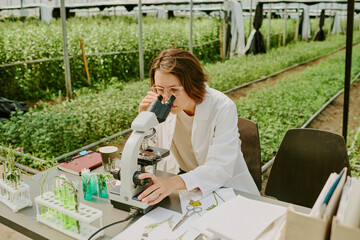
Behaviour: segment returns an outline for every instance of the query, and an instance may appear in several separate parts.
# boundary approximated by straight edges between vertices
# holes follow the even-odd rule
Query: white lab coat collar
[[[205,83],[206,86],[205,91],[206,89],[206,94],[204,99],[202,103],[196,105],[194,119],[197,120],[208,120],[209,116],[209,114],[210,108],[208,107],[210,103],[211,99],[211,98],[208,97],[209,93],[209,86]]]
[[[199,120],[208,120],[209,116],[209,111],[212,110],[208,107],[209,105],[211,100],[212,99],[208,97],[210,87],[205,83],[206,86],[205,91],[206,89],[206,94],[204,99],[202,103],[196,105],[195,110],[195,112],[193,124],[193,130],[197,125]],[[176,125],[177,115],[175,114],[170,113],[166,121],[167,121],[166,126],[166,131],[164,132],[168,133],[162,137],[166,137],[166,139],[163,143],[164,148],[169,149],[172,143],[172,141]],[[194,135],[194,131],[192,131],[192,134],[191,139],[193,143]]]

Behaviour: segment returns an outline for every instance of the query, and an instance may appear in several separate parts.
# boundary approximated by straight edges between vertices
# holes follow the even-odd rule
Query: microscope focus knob
[[[152,179],[151,178],[139,179],[138,176],[143,173],[140,171],[136,171],[134,174],[133,179],[133,183],[136,185],[144,186],[147,185],[152,182]]]

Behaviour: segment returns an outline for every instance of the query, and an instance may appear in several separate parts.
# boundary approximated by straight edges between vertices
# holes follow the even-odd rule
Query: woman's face
[[[164,98],[164,102],[171,94],[171,87],[182,87],[180,80],[174,75],[170,73],[162,72],[160,70],[156,70],[154,76],[155,83],[154,87],[160,87],[165,88],[165,90],[164,94],[162,94]],[[195,112],[195,101],[188,96],[184,89],[181,89],[177,95],[170,113],[176,114],[182,111],[183,111],[189,115],[189,116],[193,116]]]

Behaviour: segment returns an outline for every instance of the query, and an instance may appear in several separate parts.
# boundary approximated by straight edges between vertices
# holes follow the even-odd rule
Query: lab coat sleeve
[[[199,188],[205,197],[213,191],[218,189],[223,186],[232,178],[236,163],[239,158],[239,153],[241,154],[239,142],[239,135],[237,125],[238,118],[235,104],[231,103],[221,107],[220,112],[216,117],[215,123],[213,128],[208,129],[208,131],[212,131],[212,140],[210,143],[204,164],[185,174],[180,175],[184,182],[188,191],[191,191],[197,188]]]

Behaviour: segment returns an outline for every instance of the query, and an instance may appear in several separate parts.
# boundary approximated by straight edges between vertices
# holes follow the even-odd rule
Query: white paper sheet
[[[203,215],[209,211],[211,206],[221,205],[223,203],[235,197],[237,197],[236,196],[233,189],[231,188],[222,188],[215,191],[217,193],[215,194],[212,193],[202,199],[201,198],[201,194],[194,193],[186,191],[179,191],[179,195],[181,204],[182,212],[185,213],[186,211],[186,207],[189,203],[191,200],[196,201],[200,201],[202,205],[200,206],[203,210],[200,213],[200,215]],[[196,218],[201,217],[199,216],[193,216],[192,220]]]
[[[215,197],[213,193],[202,199],[200,194],[192,193],[185,191],[179,191],[180,200],[183,213],[182,215],[174,211],[158,207],[146,214],[114,238],[114,240],[142,240],[168,240],[172,239],[191,240],[195,239],[201,232],[189,227],[191,223],[198,219],[207,212],[211,211],[209,208],[216,205],[220,206],[225,201],[235,197],[235,194],[232,188],[223,188],[218,190],[217,189]],[[192,199],[193,202],[200,201],[202,210],[199,214],[196,213],[187,219],[172,232],[172,229],[180,220],[186,212],[186,207]],[[158,226],[151,230],[150,226],[161,222],[170,218],[171,220],[164,222]],[[216,209],[218,207],[212,207],[212,209]],[[218,204],[215,204],[217,200]]]
[[[142,217],[118,235],[112,239],[117,240],[142,240],[140,239],[149,240],[161,240],[180,239],[185,240],[189,239],[194,240],[199,234],[199,232],[195,230],[188,227],[188,222],[185,222],[179,226],[176,230],[172,231],[172,227],[182,218],[182,214],[166,209],[160,207],[159,206]],[[169,221],[164,222],[152,230],[151,225],[159,223],[169,218]]]
[[[360,179],[355,178],[347,177],[347,181],[343,188],[342,194],[339,205],[336,218],[337,218],[338,223],[349,227],[358,228],[360,227],[360,214],[359,216],[360,208]]]
[[[208,233],[208,229],[214,230],[214,231],[223,235],[228,239],[245,239],[249,240],[254,239],[273,221],[286,212],[286,208],[284,207],[254,200],[238,195],[235,198],[228,201],[208,213],[200,218],[192,224],[190,226],[202,233]]]
[[[334,183],[339,174],[336,173],[331,173],[325,184],[316,201],[314,204],[310,213],[310,216],[315,217],[322,217],[320,216],[321,212],[321,206],[324,201],[325,198],[331,187]]]

